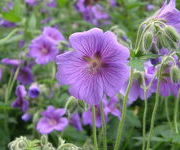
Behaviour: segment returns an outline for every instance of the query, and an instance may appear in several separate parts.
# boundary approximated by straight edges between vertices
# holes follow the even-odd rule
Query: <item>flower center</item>
[[[46,55],[48,53],[48,49],[46,48],[42,48],[41,50],[42,54]]]
[[[57,125],[57,120],[53,119],[49,119],[48,123],[50,123],[48,124],[52,126]]]
[[[90,72],[93,73],[97,73],[98,71],[102,66],[102,62],[100,58],[101,57],[95,56],[93,57],[84,57],[85,61],[88,63],[88,67],[87,67]]]

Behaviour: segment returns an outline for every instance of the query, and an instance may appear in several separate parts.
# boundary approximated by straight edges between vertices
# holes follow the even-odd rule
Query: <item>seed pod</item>
[[[164,30],[167,35],[172,41],[177,43],[180,39],[180,36],[173,27],[169,26],[166,26],[164,29]]]
[[[150,32],[146,32],[148,33],[145,33],[143,40],[143,48],[146,50],[150,50],[152,46],[153,42],[153,34]]]
[[[176,66],[172,66],[170,72],[170,76],[173,83],[179,83],[180,81],[180,68],[177,67],[179,66],[174,65]]]

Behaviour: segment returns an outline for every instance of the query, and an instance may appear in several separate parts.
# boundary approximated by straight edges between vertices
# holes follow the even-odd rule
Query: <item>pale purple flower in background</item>
[[[144,95],[143,82],[141,76],[142,75],[138,75],[138,77],[133,80],[133,83],[128,96],[128,105],[130,105],[139,98],[142,100],[144,100]],[[156,71],[154,66],[149,62],[151,61],[149,61],[145,63],[145,83],[147,87],[153,79],[155,75],[155,71]],[[155,80],[150,88],[147,93],[147,98],[151,96],[156,90],[156,85]],[[128,85],[128,82],[126,82],[123,87],[120,91],[121,94],[124,95],[125,95],[126,89]]]
[[[117,1],[115,0],[108,0],[108,2],[111,7],[115,7],[117,5]]]
[[[42,35],[43,34],[45,36],[49,37],[50,39],[57,43],[58,42],[63,41],[61,40],[65,40],[65,39],[61,32],[57,31],[59,30],[53,27],[44,27]]]
[[[117,97],[115,96],[109,99],[111,100],[109,101],[106,99],[103,100],[104,106],[104,113],[108,115],[109,114],[110,114],[119,118],[120,120],[121,114],[121,113],[118,107],[118,101],[119,101]]]
[[[18,66],[22,64],[24,62],[22,60],[16,59],[5,58],[1,60],[2,63],[6,65],[9,65],[17,67]]]
[[[129,76],[129,68],[127,64],[128,62],[129,52],[128,48],[124,47],[125,46],[119,44],[116,37],[113,33],[109,31],[104,33],[103,31],[97,28],[95,28],[88,31],[72,34],[70,38],[71,47],[75,50],[58,56],[56,61],[58,66],[58,71],[56,77],[60,84],[65,85],[70,85],[70,90],[71,95],[77,98],[85,101],[89,104],[94,105],[99,104],[105,94],[106,95],[112,97],[117,93],[127,80]]]
[[[82,116],[82,120],[84,125],[91,125],[91,127],[93,123],[92,118],[92,110],[91,106],[88,110],[88,111],[83,112]],[[98,105],[95,106],[96,116],[96,127],[99,128],[100,128],[102,124],[101,119],[100,106]],[[105,120],[107,123],[108,117],[108,113],[107,115],[104,111]]]
[[[45,111],[41,113],[42,117],[42,119],[41,117],[37,124],[37,127],[36,127],[38,131],[42,134],[48,134],[55,130],[59,131],[63,131],[66,126],[68,125],[68,121],[67,118],[63,117],[63,116],[65,113],[65,109],[61,109],[59,108],[57,109],[52,106],[48,106],[47,110],[45,110]]]
[[[38,37],[33,40],[32,41],[29,47],[29,56],[33,58],[35,58],[36,63],[39,64],[46,64],[52,61],[54,61],[55,58],[58,53],[58,50],[55,43],[46,36],[42,36],[44,35]]]
[[[41,19],[41,24],[47,24],[54,18],[49,17],[47,18],[46,18],[42,20]]]
[[[25,0],[25,4],[26,3],[31,6],[33,6],[37,4],[37,0]]]
[[[17,108],[21,109],[22,112],[26,112],[29,108],[29,103],[26,99],[25,101],[25,98],[27,94],[25,87],[22,85],[18,85],[16,88],[16,96],[17,96],[16,100],[12,103],[12,107],[15,108]]]
[[[155,9],[155,6],[152,4],[147,4],[146,6],[146,10],[149,11],[151,11]]]
[[[26,122],[30,120],[32,116],[30,115],[32,114],[26,113],[22,115],[21,119]]]
[[[29,88],[28,94],[30,98],[37,98],[38,97],[40,93],[40,89],[38,85],[35,83],[31,84],[31,86]]]
[[[0,27],[9,28],[15,27],[17,25],[15,23],[5,20],[1,18],[0,19]]]
[[[83,130],[82,126],[81,119],[78,113],[73,113],[70,118],[70,119],[69,123],[73,126],[79,131],[82,131]]]
[[[156,13],[154,17],[157,18],[165,20],[167,25],[171,25],[172,26],[180,33],[180,11],[176,9],[176,0],[170,0],[170,1],[168,4],[166,0],[165,2],[161,9]]]
[[[55,8],[57,6],[56,1],[57,0],[47,0],[49,1],[45,4],[49,7]]]
[[[21,68],[20,68],[17,78],[18,81],[22,84],[26,85],[27,84],[31,84],[34,80],[33,74],[32,73],[32,69],[30,67],[26,66]]]

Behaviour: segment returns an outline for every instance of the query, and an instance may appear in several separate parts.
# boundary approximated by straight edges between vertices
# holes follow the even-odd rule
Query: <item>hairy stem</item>
[[[103,107],[103,103],[101,100],[100,107],[101,117],[102,121],[102,125],[103,137],[103,146],[104,150],[107,150],[107,141],[106,128],[106,123],[104,113]]]
[[[96,129],[96,113],[95,106],[92,106],[92,114],[93,128],[93,135],[94,145],[94,149],[97,150],[98,150],[97,136]]]
[[[122,133],[123,129],[126,115],[127,106],[127,102],[129,93],[132,86],[133,81],[133,77],[134,73],[133,72],[133,68],[131,68],[131,72],[129,81],[128,86],[126,90],[126,91],[123,102],[123,106],[122,117],[119,123],[117,134],[116,142],[115,145],[114,150],[118,150],[119,149],[120,141],[121,143]]]
[[[171,129],[172,129],[172,124],[170,119],[169,110],[168,101],[168,97],[166,97],[165,100],[165,111],[167,120]]]
[[[175,104],[174,115],[174,120],[175,130],[177,134],[179,133],[178,128],[177,119],[178,121],[178,115],[179,105],[180,93],[180,89],[179,89],[177,97],[175,100]]]

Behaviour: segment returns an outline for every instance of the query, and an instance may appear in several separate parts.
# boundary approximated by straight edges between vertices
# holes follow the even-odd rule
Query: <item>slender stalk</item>
[[[92,106],[92,114],[93,128],[93,135],[94,145],[94,149],[97,150],[98,150],[97,136],[96,133],[96,113],[95,106]]]
[[[177,121],[178,117],[179,103],[180,97],[180,89],[179,89],[177,98],[175,99],[175,103],[174,116],[174,120],[175,130],[178,135],[178,132],[179,134]]]
[[[145,103],[144,107],[143,120],[143,143],[142,150],[145,150],[146,138],[146,123],[147,109],[147,90],[145,90],[144,93],[144,105]]]
[[[168,97],[166,97],[165,100],[165,111],[167,120],[171,129],[172,129],[172,126],[170,118],[169,111],[168,101]]]
[[[158,80],[156,94],[154,108],[152,114],[150,128],[149,135],[147,141],[147,146],[146,150],[150,150],[150,143],[153,132],[155,119],[158,106],[159,102],[159,96],[160,88],[160,84],[161,78],[160,80],[161,76],[162,68],[163,63],[160,67],[160,69],[157,74],[158,76]]]
[[[114,150],[118,150],[121,140],[122,136],[122,132],[125,120],[127,107],[127,102],[129,93],[132,86],[133,81],[133,77],[134,73],[133,72],[133,68],[131,68],[131,72],[129,81],[128,86],[126,90],[126,91],[123,102],[123,106],[122,117],[119,123],[117,134],[116,142],[115,145]]]
[[[106,123],[104,113],[103,107],[103,103],[101,100],[100,107],[101,117],[102,121],[102,125],[103,137],[103,146],[104,150],[107,150],[107,141],[106,128]]]

